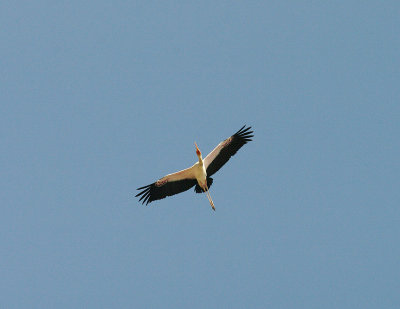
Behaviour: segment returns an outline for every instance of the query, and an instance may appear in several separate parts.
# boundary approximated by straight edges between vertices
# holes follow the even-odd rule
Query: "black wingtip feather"
[[[249,142],[247,141],[252,141],[252,139],[251,138],[255,136],[251,134],[255,131],[248,131],[252,128],[250,127],[248,127],[244,130],[239,130],[236,134],[235,132],[234,137],[236,137],[240,139],[245,143]]]
[[[152,184],[147,185],[142,187],[137,188],[137,190],[141,190],[152,186]]]

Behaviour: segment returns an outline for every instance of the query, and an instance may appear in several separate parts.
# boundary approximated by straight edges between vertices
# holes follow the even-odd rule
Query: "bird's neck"
[[[199,158],[199,164],[202,165],[203,165],[203,160],[201,155],[197,157]]]

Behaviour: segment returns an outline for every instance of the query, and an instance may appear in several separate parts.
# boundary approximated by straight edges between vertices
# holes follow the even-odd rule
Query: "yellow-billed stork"
[[[214,174],[244,145],[251,140],[253,131],[250,131],[251,127],[244,126],[230,137],[220,143],[203,159],[200,151],[196,143],[195,143],[198,160],[193,166],[175,173],[169,174],[165,176],[153,183],[146,186],[141,187],[136,190],[143,190],[137,194],[136,197],[141,196],[139,200],[142,204],[146,203],[146,205],[151,202],[157,200],[183,192],[195,186],[195,192],[200,193],[205,192],[208,199],[213,210],[216,210],[209,192],[209,186],[210,188],[214,180],[210,177]]]

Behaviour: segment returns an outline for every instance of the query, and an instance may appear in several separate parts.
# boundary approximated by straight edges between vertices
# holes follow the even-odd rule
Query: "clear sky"
[[[399,308],[400,304],[400,181],[400,103],[400,1],[11,1],[0,3],[0,204],[0,308]],[[244,146],[215,177],[211,192],[217,211],[213,212],[205,196],[191,191],[144,206],[138,203],[136,188],[153,182],[164,175],[190,166],[196,159],[194,140],[205,154],[246,123],[255,129],[254,141]]]

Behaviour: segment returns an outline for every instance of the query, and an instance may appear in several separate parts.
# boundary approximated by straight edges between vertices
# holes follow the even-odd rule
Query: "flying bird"
[[[194,165],[186,169],[165,176],[151,184],[136,189],[141,190],[135,197],[141,196],[139,200],[146,204],[186,191],[194,186],[195,193],[201,193],[205,192],[212,208],[215,212],[215,206],[210,194],[209,189],[213,183],[213,178],[210,177],[218,171],[232,156],[236,154],[239,149],[248,142],[251,141],[253,131],[250,131],[251,127],[245,125],[233,135],[221,142],[203,159],[201,153],[195,141],[196,153],[199,160]]]

